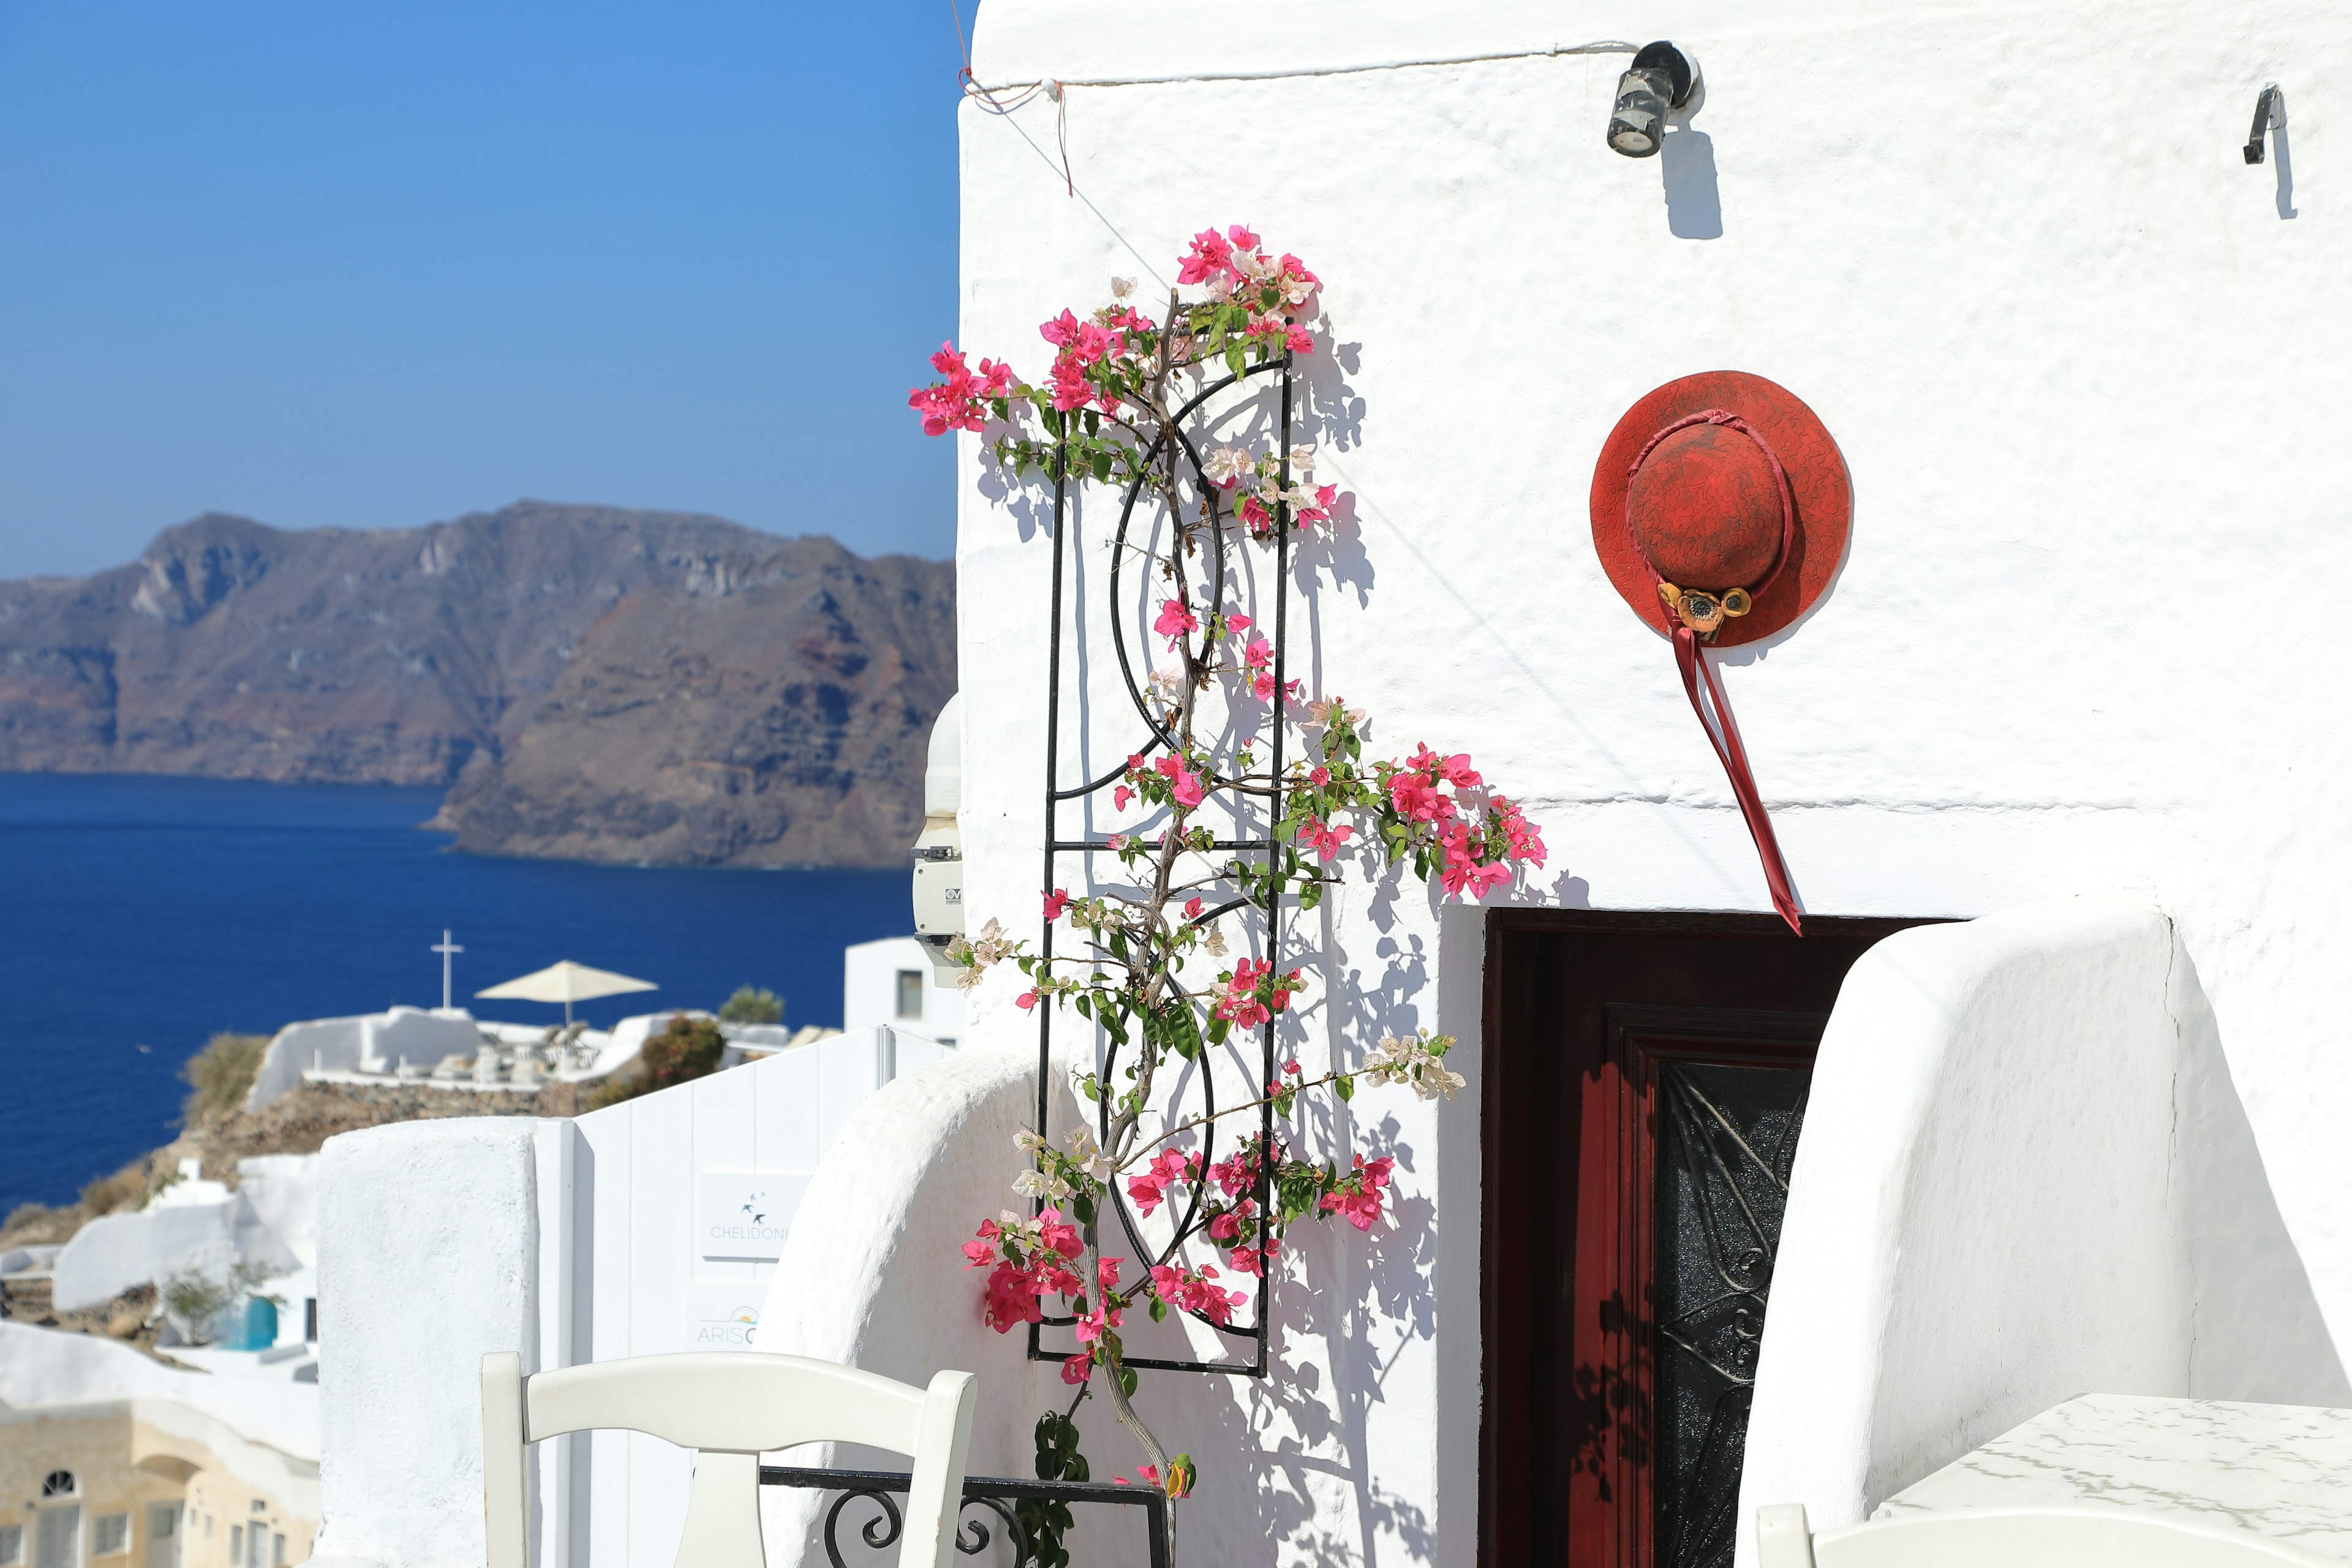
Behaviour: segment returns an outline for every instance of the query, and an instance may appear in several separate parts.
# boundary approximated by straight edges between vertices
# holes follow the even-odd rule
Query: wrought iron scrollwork
[[[1144,1510],[1150,1568],[1168,1568],[1167,1499],[1156,1488],[1125,1488],[1107,1483],[1025,1481],[1004,1478],[969,1477],[965,1481],[955,1541],[960,1554],[974,1558],[988,1551],[997,1538],[987,1519],[962,1518],[976,1509],[995,1516],[1013,1551],[1013,1568],[1031,1568],[1035,1560],[1034,1542],[1012,1505],[1026,1500],[1058,1502],[1066,1506],[1105,1505]],[[908,1491],[909,1473],[770,1466],[760,1470],[761,1485],[838,1492],[824,1515],[822,1542],[831,1568],[850,1568],[842,1534],[845,1510],[861,1499],[879,1510],[853,1528],[855,1538],[876,1553],[897,1545],[905,1524],[895,1497]]]
[[[1060,810],[1113,787],[1125,773],[1124,764],[1063,788],[1065,587],[1074,570],[1075,477],[1057,471],[1054,489],[1053,580],[1049,607],[1043,891],[1056,886],[1062,856],[1090,857],[1111,847],[1095,836],[1064,837]],[[1198,444],[1182,426],[1195,418],[1211,427],[1245,408],[1255,378],[1270,375],[1276,453],[1283,454],[1282,486],[1287,489],[1294,410],[1293,356],[1286,353],[1209,383],[1173,412],[1180,462],[1199,492],[1213,491]],[[1151,593],[1150,574],[1129,571],[1130,537],[1147,492],[1140,474],[1127,488],[1109,540],[1110,634],[1120,683],[1142,724],[1134,744],[1110,748],[1114,754],[1149,756],[1174,742],[1153,710],[1128,641],[1125,595]],[[1254,1315],[1246,1322],[1223,1322],[1188,1308],[1187,1315],[1246,1352],[1247,1360],[1124,1356],[1128,1368],[1203,1372],[1264,1377],[1269,1369],[1267,1334],[1275,1273],[1269,1269],[1260,1279]],[[1278,691],[1286,679],[1291,556],[1289,505],[1285,502],[1271,537],[1270,605],[1255,612],[1270,637],[1273,679]],[[1236,572],[1232,525],[1220,522],[1204,530],[1204,584],[1211,605],[1222,605]],[[1281,852],[1273,829],[1284,808],[1278,782],[1265,798],[1262,822],[1216,841],[1215,848],[1272,860]],[[1035,1126],[1043,1131],[1050,1123],[1055,1008],[1040,1007]],[[1136,1258],[1153,1257],[1118,1183],[1111,1183],[1105,1203]],[[1044,1344],[1040,1327],[1067,1327],[1074,1319],[1049,1314],[1026,1329],[1029,1359],[1060,1361],[1070,1352]],[[1262,1027],[1255,1088],[1276,1076],[1276,1023],[1270,1018]],[[1253,1198],[1259,1215],[1273,1213],[1272,1161],[1261,1159]],[[1270,726],[1271,776],[1279,781],[1285,766],[1285,729],[1278,718]],[[1205,1059],[1195,1080],[1205,1117],[1216,1113],[1214,1076]],[[1218,1123],[1203,1121],[1196,1151],[1204,1167],[1217,1160]],[[1275,1113],[1269,1102],[1255,1120],[1258,1148],[1273,1147]],[[1266,916],[1265,952],[1275,954],[1284,935],[1279,904]],[[1202,1195],[1196,1188],[1173,1223],[1181,1235],[1195,1218]],[[1105,1044],[1097,1069],[1107,1083],[1117,1070],[1118,1047]],[[1166,456],[1164,433],[1144,448],[1139,470]],[[1246,904],[1236,898],[1196,917],[1199,924]],[[1098,1130],[1107,1132],[1112,1104],[1106,1095],[1097,1107]],[[1041,957],[1052,958],[1055,933],[1049,924],[1040,943]],[[1216,407],[1212,401],[1238,389],[1244,397]]]
[[[1758,1355],[1810,1074],[1803,1069],[1739,1067],[1666,1060],[1657,1064],[1658,1160],[1658,1560],[1664,1568],[1728,1568],[1733,1556],[1738,1482]]]

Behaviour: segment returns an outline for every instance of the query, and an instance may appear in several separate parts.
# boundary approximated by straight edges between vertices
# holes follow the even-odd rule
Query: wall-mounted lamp
[[[1612,148],[1623,155],[1639,158],[1654,155],[1661,150],[1668,114],[1687,105],[1696,79],[1696,69],[1687,56],[1670,41],[1659,40],[1640,49],[1620,80],[1606,139]]]
[[[2264,160],[2264,137],[2266,130],[2284,130],[2287,122],[2283,93],[2276,83],[2265,84],[2260,94],[2254,109],[2249,140],[2243,149],[2244,162],[2250,165],[2261,164]]]

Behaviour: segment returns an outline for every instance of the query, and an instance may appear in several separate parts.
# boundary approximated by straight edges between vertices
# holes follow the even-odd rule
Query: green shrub
[[[673,1015],[664,1033],[647,1038],[636,1060],[613,1077],[593,1097],[590,1109],[599,1109],[696,1079],[718,1070],[727,1043],[712,1019]]]
[[[268,1046],[268,1036],[215,1033],[204,1048],[183,1064],[182,1075],[194,1089],[184,1103],[184,1124],[192,1128],[218,1120],[239,1109],[252,1087]]]
[[[784,1014],[783,1000],[771,990],[746,985],[738,988],[719,1008],[718,1017],[724,1022],[754,1025],[774,1025],[782,1023]]]
[[[664,1034],[648,1038],[641,1052],[646,1093],[668,1088],[709,1075],[719,1068],[726,1041],[713,1020],[679,1015],[672,1016]]]

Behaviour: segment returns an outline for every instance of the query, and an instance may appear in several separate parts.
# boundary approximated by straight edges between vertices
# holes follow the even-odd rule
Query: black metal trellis
[[[978,1506],[992,1514],[1014,1550],[1013,1568],[1030,1568],[1035,1562],[1034,1544],[1011,1504],[1023,1501],[1138,1507],[1145,1510],[1150,1568],[1169,1568],[1168,1500],[1157,1487],[1121,1487],[1112,1483],[1022,1480],[1007,1478],[967,1477],[956,1529],[958,1552],[974,1557],[988,1550],[995,1535],[986,1520],[962,1521],[961,1512]],[[898,1543],[904,1521],[891,1496],[908,1491],[911,1473],[794,1467],[761,1466],[760,1485],[839,1492],[824,1517],[823,1542],[831,1568],[847,1568],[840,1531],[845,1511],[852,1502],[864,1499],[880,1510],[856,1529],[866,1546],[880,1552]]]
[[[1059,857],[1114,852],[1103,838],[1062,837],[1059,813],[1065,803],[1082,802],[1116,784],[1125,765],[1066,789],[1060,785],[1060,746],[1065,587],[1072,569],[1070,484],[1064,447],[1055,454],[1053,563],[1048,661],[1042,896],[1054,889]],[[1291,508],[1286,500],[1275,509],[1274,539],[1271,778],[1261,832],[1215,840],[1213,849],[1275,861],[1282,849],[1272,830],[1282,816]],[[1149,735],[1144,744],[1128,750],[1144,756],[1176,742],[1151,710],[1128,650],[1120,593],[1127,540],[1147,474],[1170,437],[1164,430],[1142,451],[1114,529],[1108,590],[1119,676]],[[1280,488],[1286,496],[1291,485],[1289,458],[1293,405],[1293,358],[1288,353],[1212,382],[1177,410],[1170,425],[1201,494],[1212,489],[1195,444],[1181,427],[1214,396],[1260,374],[1278,374]],[[1246,1326],[1219,1323],[1197,1310],[1190,1314],[1231,1342],[1247,1342],[1249,1360],[1192,1360],[1123,1356],[1124,1365],[1136,1369],[1265,1376],[1274,1267],[1269,1259],[1259,1274],[1252,1320]],[[1261,1108],[1255,1201],[1263,1244],[1273,1225],[1274,1111],[1270,1104]],[[1054,1007],[1041,1005],[1035,1125],[1042,1133],[1050,1130]],[[1240,547],[1229,522],[1219,522],[1208,545],[1211,607],[1223,605],[1231,550]],[[1151,1257],[1116,1180],[1096,1223],[1114,1215],[1139,1258]],[[1277,1014],[1262,1026],[1260,1086],[1274,1079],[1276,1059]],[[1027,1354],[1032,1361],[1063,1359],[1041,1345],[1041,1327],[1071,1325],[1070,1316],[1049,1316],[1027,1329]],[[1213,1062],[1204,1050],[1197,1075],[1208,1114],[1215,1112]],[[1278,899],[1268,912],[1265,954],[1271,963],[1278,951],[1283,928]],[[1203,1173],[1215,1161],[1215,1121],[1203,1122],[1199,1151]],[[1202,1188],[1196,1185],[1175,1229],[1181,1235],[1198,1215]],[[1097,1069],[1108,1087],[1120,1047],[1111,1039]],[[1108,1135],[1111,1096],[1106,1092],[1097,1104],[1098,1137]],[[1237,898],[1197,917],[1200,924],[1248,903]],[[1039,948],[1041,959],[1052,959],[1054,930],[1048,923]],[[1171,497],[1171,528],[1181,525],[1177,498]]]

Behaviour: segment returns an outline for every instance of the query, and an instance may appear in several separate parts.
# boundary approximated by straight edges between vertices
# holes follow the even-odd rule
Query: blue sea
[[[7,1072],[0,1100],[0,1214],[22,1201],[68,1202],[85,1183],[172,1139],[185,1088],[179,1068],[216,1030],[269,1034],[289,1021],[440,1003],[441,959],[430,950],[446,927],[465,951],[454,960],[455,999],[563,958],[656,982],[660,990],[578,1005],[574,1015],[600,1025],[664,1005],[715,1007],[739,984],[764,985],[785,997],[787,1024],[840,1024],[844,945],[912,930],[906,871],[769,871],[621,868],[458,855],[418,826],[436,811],[439,791],[390,787],[283,785],[173,777],[0,774],[0,1045]],[[505,1002],[476,1004],[478,1017],[560,1023],[560,1005]]]

